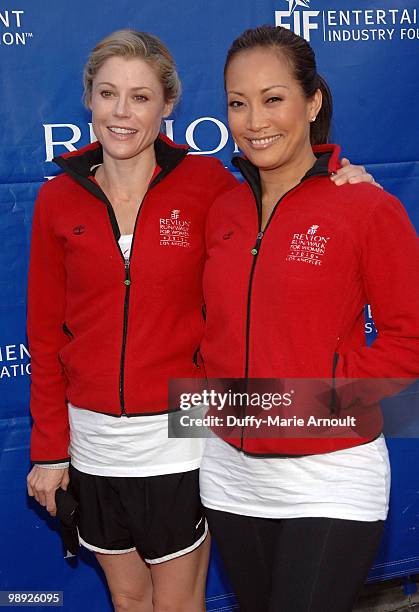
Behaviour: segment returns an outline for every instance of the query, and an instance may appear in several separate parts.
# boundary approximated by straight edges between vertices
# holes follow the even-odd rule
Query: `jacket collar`
[[[97,165],[103,163],[103,152],[102,147],[99,142],[95,142],[76,151],[68,153],[53,159],[53,161],[86,190],[104,203],[107,207],[115,239],[119,241],[120,233],[116,217],[113,208],[106,195],[102,190],[97,182],[92,179],[93,172],[92,168]],[[177,145],[164,135],[160,133],[154,144],[157,164],[157,168],[150,183],[149,190],[158,183],[178,165],[186,156],[188,151],[188,147],[183,145]]]
[[[332,144],[313,145],[313,152],[316,157],[315,163],[302,178],[300,182],[312,177],[321,176],[328,176],[336,172],[340,167],[339,157],[340,153],[340,146]],[[260,177],[258,168],[251,163],[248,159],[242,156],[234,156],[231,163],[240,171],[245,180],[249,183],[258,204],[261,202],[262,192]]]
[[[54,158],[53,161],[65,172],[78,182],[91,191],[90,185],[95,185],[89,178],[92,174],[92,168],[103,162],[103,150],[100,142],[94,142],[76,151],[67,153]],[[154,144],[157,164],[160,170],[154,177],[150,187],[157,183],[166,175],[174,169],[187,155],[188,149],[187,145],[177,145],[166,136],[160,133]]]

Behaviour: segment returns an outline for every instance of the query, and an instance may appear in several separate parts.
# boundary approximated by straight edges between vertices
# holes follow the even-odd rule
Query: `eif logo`
[[[313,235],[316,234],[317,230],[319,227],[319,225],[313,225],[307,230],[307,234],[309,235]]]
[[[295,10],[301,7],[304,9],[309,8],[310,0],[282,0],[288,4],[288,11],[279,10],[275,12],[275,25],[284,27],[293,30],[295,34],[302,36],[308,41],[310,41],[310,30],[318,30],[319,26],[316,20],[321,11],[301,10]]]
[[[172,210],[171,215],[171,219],[179,219],[180,211],[181,210]]]
[[[407,41],[419,41],[419,10],[415,8],[383,8],[377,7],[369,8],[332,9],[317,11],[310,10],[310,0],[277,0],[288,4],[288,11],[282,10],[275,11],[275,24],[292,30],[298,35],[302,36],[308,41],[313,30],[318,30],[323,39],[323,43],[350,43],[355,42],[360,44],[371,41],[381,44],[381,41],[394,41],[398,39]]]

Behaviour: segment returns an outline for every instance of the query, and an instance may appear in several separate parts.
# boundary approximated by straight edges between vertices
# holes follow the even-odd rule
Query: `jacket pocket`
[[[202,361],[202,359],[200,353],[200,347],[198,346],[195,351],[193,355],[192,361],[196,368],[201,369],[200,361],[201,363]]]
[[[204,361],[202,355],[200,351],[200,346],[198,346],[193,355],[193,356],[192,360],[194,365],[197,369],[201,370],[201,374],[200,377],[203,378],[207,378]]]
[[[62,326],[63,332],[71,339],[75,338],[74,337],[74,335],[68,327],[65,321]]]
[[[58,358],[63,368],[66,373],[68,372],[68,361],[69,357],[68,353],[72,351],[73,346],[74,336],[73,332],[68,328],[66,321],[62,325],[62,330],[67,337],[67,341],[64,345],[60,350],[58,354]]]
[[[335,351],[333,356],[332,371],[332,381],[331,396],[330,400],[329,409],[331,414],[339,414],[340,409],[339,400],[336,390],[336,371],[339,360],[339,354]]]

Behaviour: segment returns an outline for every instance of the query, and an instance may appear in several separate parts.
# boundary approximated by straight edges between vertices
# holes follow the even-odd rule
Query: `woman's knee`
[[[151,598],[151,594],[137,594],[115,593],[111,593],[112,600],[115,612],[153,612],[154,610]]]

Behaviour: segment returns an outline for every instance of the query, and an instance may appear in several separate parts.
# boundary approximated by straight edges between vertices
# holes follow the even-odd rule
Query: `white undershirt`
[[[372,442],[352,448],[325,454],[292,458],[263,458],[246,455],[217,438],[207,439],[200,472],[201,497],[205,507],[241,515],[269,518],[325,517],[365,521],[383,520],[387,517],[390,485],[390,469],[385,439],[381,437]]]
[[[168,438],[167,414],[129,417],[117,417],[76,408],[69,403],[70,439],[70,453],[72,465],[81,472],[104,476],[135,476],[140,477],[185,472],[199,468],[205,439],[188,439]]]
[[[150,476],[190,471],[199,468],[205,440],[197,439],[168,438],[168,414],[129,417],[123,416],[117,417],[82,409],[69,404],[70,440],[70,453],[72,465],[81,472],[97,475],[123,477],[123,476],[138,477]],[[129,258],[133,235],[122,235],[118,241],[125,259]]]

